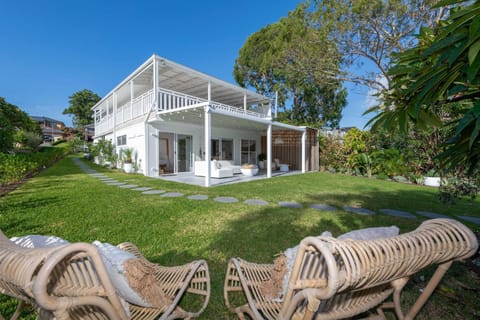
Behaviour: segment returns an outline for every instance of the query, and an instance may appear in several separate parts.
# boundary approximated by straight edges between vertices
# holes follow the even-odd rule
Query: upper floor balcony
[[[99,136],[111,132],[114,127],[122,126],[130,121],[155,117],[159,118],[168,113],[204,107],[208,105],[212,110],[229,116],[250,119],[266,119],[271,117],[271,102],[269,98],[246,89],[226,82],[168,60],[155,54],[126,78],[92,108],[95,121],[95,135]]]

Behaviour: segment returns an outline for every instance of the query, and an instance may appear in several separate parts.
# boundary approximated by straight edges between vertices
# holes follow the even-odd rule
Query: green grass
[[[480,218],[480,201],[463,200],[454,205],[445,205],[438,202],[437,189],[364,178],[321,173],[311,173],[209,188],[198,187],[112,171],[88,164],[93,168],[113,178],[171,192],[178,191],[187,194],[207,194],[210,200],[194,201],[183,198],[163,198],[157,195],[144,195],[139,192],[106,185],[96,178],[86,175],[74,164],[71,155],[29,181],[18,189],[0,199],[0,227],[8,237],[30,234],[56,235],[72,242],[98,240],[115,244],[126,241],[134,242],[150,261],[166,265],[176,265],[201,258],[208,261],[212,283],[212,297],[201,319],[221,319],[231,317],[223,303],[223,284],[228,258],[235,256],[257,262],[271,262],[275,254],[298,244],[302,238],[328,230],[337,235],[355,229],[366,227],[396,225],[404,232],[414,229],[424,220],[420,216],[418,220],[397,218],[384,215],[362,216],[342,211],[322,212],[307,208],[310,204],[323,203],[336,206],[357,205],[374,210],[388,208],[414,212],[418,210],[432,211],[448,215],[469,215]],[[435,294],[419,316],[425,320],[439,314],[444,318],[476,319],[480,314],[473,290],[479,291],[479,281],[463,264],[457,263],[446,278],[446,288],[453,288],[462,299],[460,304],[442,294]],[[304,209],[283,208],[275,204],[280,201],[296,201],[304,204]],[[249,206],[242,202],[250,198],[260,198],[271,203],[267,206]],[[233,196],[239,199],[238,203],[224,204],[213,201],[215,196]],[[0,301],[0,314],[12,309],[11,301],[2,297]],[[410,292],[418,291],[423,282],[419,278],[410,285]],[[449,284],[453,280],[468,284],[469,289]],[[478,226],[464,222],[478,233]],[[407,301],[412,295],[406,294]]]

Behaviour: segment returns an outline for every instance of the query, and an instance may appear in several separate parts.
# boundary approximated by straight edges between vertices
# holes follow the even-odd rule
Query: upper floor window
[[[117,139],[117,146],[126,145],[126,135],[121,135],[123,136],[118,136]]]

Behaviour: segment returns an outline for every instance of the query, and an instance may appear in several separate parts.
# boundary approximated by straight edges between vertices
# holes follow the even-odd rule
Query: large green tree
[[[36,135],[40,135],[41,131],[37,123],[30,118],[27,114],[18,107],[9,103],[2,97],[0,97],[0,152],[6,152],[13,149],[13,144],[15,142],[15,136],[18,131],[28,132]]]
[[[342,65],[344,73],[344,79],[358,84],[367,86],[377,92],[390,89],[391,76],[387,73],[392,65],[392,55],[413,47],[417,43],[416,34],[420,25],[429,26],[435,26],[440,19],[449,11],[445,8],[430,9],[439,0],[314,0],[314,9],[318,28],[324,29],[337,44],[338,49],[342,56]]]
[[[346,93],[337,77],[339,71],[340,57],[334,43],[328,39],[328,34],[315,26],[312,14],[308,12],[308,4],[300,4],[297,8],[279,21],[263,28],[250,36],[240,50],[234,66],[234,77],[238,84],[245,87],[253,87],[259,92],[273,98],[276,91],[278,95],[279,105],[285,107],[286,101],[292,101],[292,107],[284,110],[283,119],[298,124],[304,124],[316,126],[323,125],[337,126],[341,116],[341,112],[346,103]]]
[[[73,114],[73,125],[78,129],[83,130],[83,126],[93,123],[93,115],[91,109],[101,98],[95,93],[87,89],[86,89],[76,92],[69,97],[69,107],[64,110],[63,114]]]
[[[440,1],[439,5],[455,5],[450,16],[440,24],[438,29],[425,28],[421,30],[419,45],[398,55],[395,67],[389,71],[392,78],[392,90],[385,93],[389,108],[384,108],[372,121],[375,127],[381,126],[389,128],[398,127],[404,131],[408,131],[412,123],[416,126],[453,126],[447,148],[440,156],[444,166],[452,168],[460,166],[467,166],[471,172],[478,169],[480,158],[480,6],[479,0],[463,5],[463,0]],[[451,112],[445,113],[450,108]]]

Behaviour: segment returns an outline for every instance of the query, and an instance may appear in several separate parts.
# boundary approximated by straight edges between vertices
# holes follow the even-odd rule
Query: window
[[[241,160],[242,164],[244,163],[248,163],[255,164],[256,162],[256,140],[241,139]]]
[[[225,139],[219,138],[221,139],[212,139],[211,142],[211,149],[212,159],[221,160],[233,160],[233,140],[231,139]]]
[[[123,136],[118,136],[117,139],[117,146],[126,145],[126,135],[121,135]]]
[[[222,152],[221,157],[222,155],[222,160],[233,160],[233,140],[229,139],[230,140],[224,139],[222,139],[221,142],[221,148]]]

